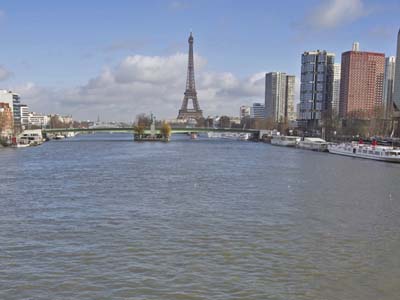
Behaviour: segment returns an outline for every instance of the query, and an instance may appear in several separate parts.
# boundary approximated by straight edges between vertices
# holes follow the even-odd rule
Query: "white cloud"
[[[57,111],[60,106],[56,101],[58,93],[55,89],[47,88],[38,86],[32,82],[27,82],[27,83],[13,87],[12,90],[18,93],[22,96],[22,101],[24,104],[28,104],[31,110],[38,112],[44,112],[49,113]]]
[[[330,0],[320,5],[309,15],[308,15],[304,21],[307,27],[310,27],[318,29],[329,29],[355,21],[358,19],[367,15],[372,11],[366,7],[362,0]]]
[[[22,96],[24,100],[32,109],[49,113],[53,112],[73,114],[77,119],[95,119],[99,113],[102,119],[132,121],[136,114],[154,112],[158,118],[175,118],[182,102],[186,82],[187,54],[178,53],[170,56],[150,56],[136,55],[127,57],[114,67],[105,69],[97,76],[91,79],[84,85],[77,87],[60,90],[39,87],[31,83],[15,88]],[[264,73],[259,73],[244,79],[240,79],[231,73],[226,73],[207,72],[206,67],[207,61],[202,57],[195,54],[196,87],[201,108],[205,116],[219,114],[238,115],[239,105],[248,104],[255,100],[263,101],[264,95]]]
[[[12,74],[12,72],[11,72],[4,67],[5,66],[0,65],[0,81],[2,81],[8,79]]]

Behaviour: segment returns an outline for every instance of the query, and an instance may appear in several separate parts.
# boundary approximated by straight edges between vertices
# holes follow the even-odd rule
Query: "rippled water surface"
[[[53,141],[38,147],[26,149],[0,149],[0,299],[301,299],[400,299],[400,165],[372,161],[277,147],[261,143],[207,140],[191,140],[181,136],[169,143],[132,143],[130,135],[92,135],[61,141]]]

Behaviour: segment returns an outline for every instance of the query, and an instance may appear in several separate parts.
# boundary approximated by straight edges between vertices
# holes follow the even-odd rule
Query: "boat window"
[[[379,151],[375,151],[374,155],[375,154],[376,155],[380,155],[380,152]]]
[[[375,152],[371,150],[368,151],[369,154],[373,154]]]

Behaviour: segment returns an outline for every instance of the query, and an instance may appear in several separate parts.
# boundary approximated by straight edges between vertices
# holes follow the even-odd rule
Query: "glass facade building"
[[[251,117],[253,118],[257,118],[262,119],[260,118],[265,118],[265,108],[264,104],[260,103],[253,103],[252,107],[251,108]]]
[[[321,125],[321,121],[325,113],[331,113],[332,103],[334,70],[335,54],[324,51],[316,50],[302,53],[301,79],[300,94],[300,124],[306,127],[313,127]]]

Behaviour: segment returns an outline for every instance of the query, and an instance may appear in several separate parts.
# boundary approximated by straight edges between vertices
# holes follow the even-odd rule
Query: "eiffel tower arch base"
[[[182,119],[186,120],[191,119],[195,119],[197,120],[203,118],[202,112],[201,110],[195,111],[183,110],[179,110],[179,113],[177,119]]]

